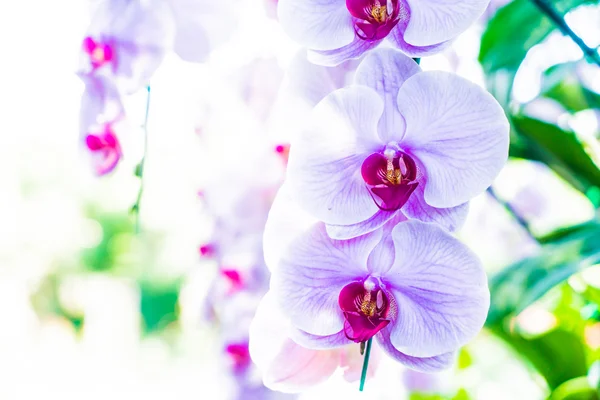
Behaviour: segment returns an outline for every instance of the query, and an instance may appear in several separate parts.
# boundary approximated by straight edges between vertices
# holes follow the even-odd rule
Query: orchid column
[[[490,301],[486,275],[477,257],[450,233],[460,228],[466,216],[470,199],[486,191],[508,158],[509,125],[501,107],[489,93],[465,79],[446,72],[423,72],[409,56],[420,57],[440,51],[482,14],[488,1],[453,1],[440,4],[428,1],[330,0],[279,0],[279,18],[286,33],[308,48],[308,59],[316,64],[333,65],[365,55],[355,73],[353,83],[330,93],[316,105],[298,137],[292,142],[286,181],[271,210],[264,240],[265,259],[272,273],[271,287],[260,308],[251,330],[250,353],[266,374],[265,383],[279,390],[298,391],[317,381],[313,379],[301,388],[276,385],[277,365],[292,363],[293,353],[284,345],[274,350],[268,340],[274,336],[267,313],[285,319],[285,327],[276,332],[307,351],[318,352],[351,346],[358,355],[365,351],[361,388],[364,383],[373,338],[384,353],[413,370],[432,372],[451,367],[456,351],[471,340],[483,327]],[[260,354],[275,352],[276,356],[266,359]],[[384,41],[396,48],[378,48]],[[342,364],[333,362],[333,369]]]

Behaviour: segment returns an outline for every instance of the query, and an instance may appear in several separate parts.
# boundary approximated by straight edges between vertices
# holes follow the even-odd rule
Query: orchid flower
[[[272,274],[270,292],[276,302],[280,317],[289,321],[288,335],[296,344],[306,348],[318,350],[342,347],[354,343],[363,343],[374,337],[382,350],[392,358],[412,369],[424,372],[438,371],[450,367],[454,360],[454,353],[476,335],[483,325],[489,306],[489,292],[485,273],[477,257],[462,243],[434,224],[417,221],[402,221],[403,216],[397,216],[380,228],[360,237],[342,241],[332,239],[327,235],[324,224],[302,210],[290,197],[289,187],[287,183],[282,186],[275,199],[265,228],[264,243],[265,261]],[[252,357],[252,333],[250,339]]]
[[[358,67],[353,85],[332,92],[315,107],[306,128],[291,144],[287,178],[293,198],[308,212],[325,223],[329,234],[335,239],[347,239],[372,231],[399,214],[407,218],[436,223],[451,231],[459,228],[466,216],[468,201],[488,188],[508,158],[509,125],[501,107],[491,95],[478,86],[453,74],[435,71],[422,72],[413,60],[394,49],[379,49],[366,57]]]
[[[294,239],[282,254],[272,276],[271,289],[281,310],[289,319],[293,327],[292,339],[300,346],[315,349],[337,348],[353,343],[363,343],[374,338],[386,354],[410,368],[425,372],[446,369],[452,365],[456,351],[475,337],[484,324],[489,306],[489,292],[485,273],[479,261],[467,247],[434,224],[412,221],[397,224],[393,221],[382,228],[360,237],[344,241],[337,241],[328,236],[322,223],[318,223]]]
[[[440,52],[448,42],[464,31],[482,15],[490,0],[453,0],[441,2],[432,0],[279,0],[278,17],[283,28],[290,37],[310,50],[311,62],[324,65],[335,65],[349,59],[356,58],[385,42],[412,57],[420,57]]]

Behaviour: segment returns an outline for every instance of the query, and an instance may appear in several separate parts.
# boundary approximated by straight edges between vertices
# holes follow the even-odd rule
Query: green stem
[[[413,59],[416,63],[416,64],[420,65],[421,58],[413,58]]]
[[[150,102],[150,95],[151,91],[150,86],[147,86],[147,95],[145,115],[143,127],[144,135],[144,143],[143,154],[139,164],[137,165],[135,173],[140,179],[140,185],[135,203],[132,207],[132,212],[135,212],[136,216],[135,225],[135,232],[139,234],[140,228],[140,208],[141,200],[143,192],[144,184],[144,170],[145,160],[147,155],[148,137],[148,122]]]
[[[554,7],[546,0],[531,0],[533,4],[537,6],[544,14],[550,18],[563,34],[569,36],[581,49],[586,57],[600,67],[600,56],[597,51],[587,46],[583,40],[576,34],[573,31]]]
[[[369,362],[371,348],[372,342],[372,338],[367,341],[366,352],[365,352],[363,365],[359,389],[361,391],[363,391],[366,379],[368,366]]]

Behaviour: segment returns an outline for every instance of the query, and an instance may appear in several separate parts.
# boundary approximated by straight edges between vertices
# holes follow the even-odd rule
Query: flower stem
[[[486,190],[492,197],[497,202],[504,207],[504,208],[522,228],[523,228],[530,238],[537,242],[537,238],[532,233],[528,222],[518,213],[510,203],[503,200],[498,197],[496,193],[491,186]]]
[[[557,11],[547,0],[531,0],[533,4],[537,6],[544,14],[550,18],[563,34],[569,36],[581,49],[586,57],[600,67],[600,56],[597,51],[587,46],[583,40],[576,34],[572,30],[565,21],[563,17]]]
[[[359,389],[361,391],[363,391],[365,382],[366,380],[367,372],[369,361],[372,342],[372,338],[367,341],[367,342],[362,371]]]
[[[147,95],[145,115],[143,127],[144,135],[144,143],[143,154],[141,159],[138,165],[136,166],[135,175],[140,178],[140,186],[138,192],[137,198],[135,203],[130,210],[136,214],[135,225],[135,232],[138,233],[140,232],[140,208],[141,200],[143,192],[144,185],[144,181],[143,177],[145,160],[147,155],[148,135],[148,122],[150,102],[150,97],[151,91],[150,86],[147,86]]]
[[[415,64],[420,65],[421,58],[413,58],[413,60],[417,63]]]

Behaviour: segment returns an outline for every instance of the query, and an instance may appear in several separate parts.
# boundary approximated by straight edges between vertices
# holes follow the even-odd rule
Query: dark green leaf
[[[582,269],[600,262],[600,226],[595,224],[595,228],[584,229],[568,233],[552,242],[543,246],[539,256],[528,258],[516,263],[501,271],[490,279],[490,289],[492,302],[486,323],[489,327],[500,323],[507,317],[517,314],[545,294],[551,289]]]
[[[542,85],[541,92],[543,96],[557,101],[569,111],[576,112],[591,108],[600,108],[600,95],[590,90],[583,85],[577,73],[577,67],[578,63],[571,62],[553,66],[546,71],[542,78]]]
[[[514,128],[527,144],[523,147],[527,150],[530,159],[542,161],[548,165],[566,180],[579,190],[585,193],[592,187],[600,187],[600,169],[587,154],[583,145],[572,131],[564,130],[555,125],[524,116],[513,116],[512,121]]]
[[[535,338],[525,338],[516,333],[509,332],[498,324],[491,330],[504,340],[517,352],[529,361],[546,380],[552,391],[565,382],[583,375],[587,372],[585,349],[579,337],[572,333],[562,329],[556,329]]]
[[[154,332],[164,328],[169,324],[177,320],[178,314],[179,284],[173,284],[161,286],[147,282],[140,283],[141,298],[140,309],[146,332]]]
[[[582,377],[575,378],[565,382],[555,389],[547,400],[600,400],[600,397],[598,391],[590,386],[587,377],[581,376]]]
[[[500,9],[490,21],[482,37],[479,56],[479,60],[485,71],[489,73],[502,69],[517,70],[529,49],[543,40],[556,28],[550,19],[545,16],[530,0],[515,0]],[[558,0],[551,2],[559,13],[564,14],[569,10],[580,5],[594,3],[594,0]]]

